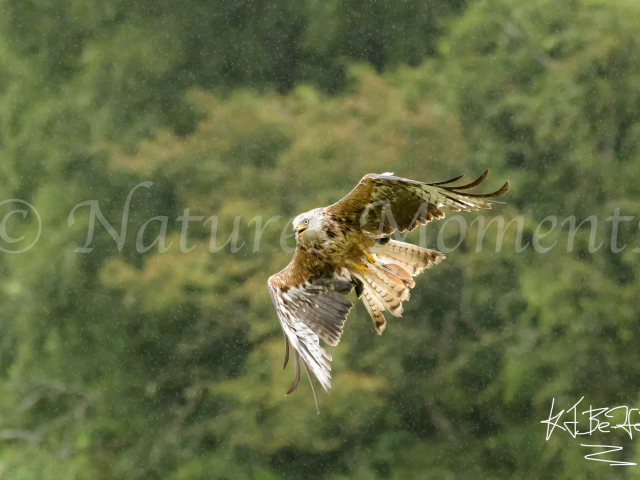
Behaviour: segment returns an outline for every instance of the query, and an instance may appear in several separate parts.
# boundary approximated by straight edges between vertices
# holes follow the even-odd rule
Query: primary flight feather
[[[339,343],[345,320],[353,304],[344,297],[354,289],[372,318],[376,332],[380,335],[387,325],[383,313],[387,309],[394,317],[402,314],[402,302],[409,299],[409,289],[415,286],[413,277],[445,258],[440,252],[393,240],[387,236],[396,231],[411,231],[420,224],[444,217],[443,207],[456,211],[476,211],[482,208],[489,209],[494,201],[489,199],[507,193],[508,181],[497,191],[486,194],[465,193],[483,182],[488,174],[488,169],[475,182],[454,186],[463,176],[441,182],[425,183],[395,176],[391,173],[366,175],[350,193],[335,204],[298,215],[293,222],[297,248],[289,265],[268,280],[271,297],[284,333],[285,349],[284,368],[288,362],[291,347],[295,364],[295,377],[287,395],[298,387],[302,367],[309,378],[318,410],[318,400],[310,370],[327,392],[330,387],[330,356],[320,344],[320,339],[332,347]]]

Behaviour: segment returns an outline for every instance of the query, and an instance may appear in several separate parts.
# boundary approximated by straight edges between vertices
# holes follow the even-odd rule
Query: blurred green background
[[[614,467],[585,459],[581,443],[625,446],[613,459],[640,462],[640,450],[624,431],[576,439],[559,430],[545,443],[545,424],[553,397],[557,408],[567,409],[585,395],[584,407],[640,404],[640,313],[638,309],[638,230],[640,183],[640,3],[636,0],[397,0],[222,0],[218,1],[4,0],[0,1],[0,200],[16,198],[31,202],[42,218],[42,238],[25,254],[0,254],[0,479],[56,479],[442,479],[640,478],[640,467]],[[559,243],[545,255],[530,247],[518,254],[513,225],[497,253],[492,225],[478,253],[474,228],[444,263],[420,276],[402,319],[389,318],[386,333],[378,338],[362,304],[351,312],[340,347],[329,349],[334,358],[332,395],[320,392],[321,414],[317,416],[307,380],[294,395],[284,398],[294,371],[281,372],[284,340],[266,288],[267,277],[285,267],[291,255],[281,247],[281,233],[296,214],[341,199],[365,173],[389,171],[423,181],[440,181],[465,172],[472,177],[491,167],[488,188],[511,182],[507,202],[488,214],[525,217],[523,241],[530,241],[537,225],[545,216],[597,218],[596,252],[589,252],[589,223],[577,231],[574,250],[567,252],[568,226],[558,226],[543,243]],[[96,199],[105,218],[119,231],[126,195],[141,181],[155,182],[134,192],[123,249],[98,223],[89,254],[73,251],[87,242],[89,207],[78,208],[72,227],[68,215],[77,203]],[[229,244],[214,254],[209,251],[211,223],[190,223],[187,254],[179,250],[180,216],[187,207],[192,215],[217,218],[219,247],[230,236],[239,215],[238,252]],[[168,216],[167,234],[173,245],[167,252],[135,250],[136,233],[153,216]],[[610,247],[612,228],[606,220],[617,209],[636,220],[622,224],[617,242],[628,247],[617,254]],[[38,222],[13,216],[11,221],[33,239]],[[433,222],[422,233],[433,248],[442,222]],[[255,216],[263,217],[260,249],[254,249]],[[159,221],[147,225],[148,246],[161,229]],[[459,234],[451,223],[444,238],[454,246]]]

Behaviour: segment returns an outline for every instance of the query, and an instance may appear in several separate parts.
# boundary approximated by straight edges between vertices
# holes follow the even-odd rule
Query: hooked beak
[[[297,239],[306,231],[308,227],[302,227],[298,225],[294,225],[293,231],[295,235],[296,239]]]

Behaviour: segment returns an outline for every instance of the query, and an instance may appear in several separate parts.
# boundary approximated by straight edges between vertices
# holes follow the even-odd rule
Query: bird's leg
[[[366,258],[371,264],[375,264],[376,262],[375,258],[371,254],[366,251],[363,251],[364,254]]]
[[[365,263],[361,264],[358,264],[354,262],[352,262],[355,267],[361,272],[363,273],[367,273],[368,271],[368,267]],[[375,264],[376,262],[375,258],[369,253],[365,251],[363,251],[364,255],[365,256],[367,261],[372,264]]]
[[[355,267],[363,274],[368,272],[368,268],[367,265],[363,264],[358,264],[354,262],[352,262]]]

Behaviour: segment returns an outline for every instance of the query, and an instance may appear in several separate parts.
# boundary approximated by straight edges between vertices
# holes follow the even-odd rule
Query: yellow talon
[[[364,254],[366,258],[371,264],[375,264],[376,262],[375,258],[371,254],[366,251],[363,251]]]
[[[368,267],[364,264],[357,264],[354,262],[352,262],[355,267],[362,273],[367,273],[368,271]]]

